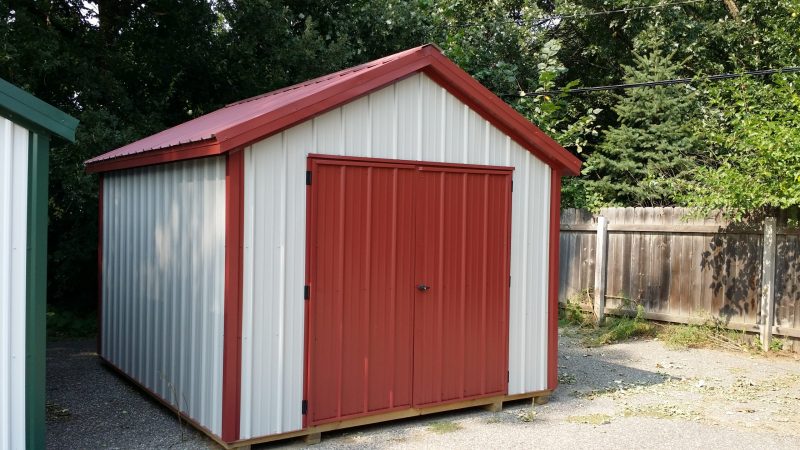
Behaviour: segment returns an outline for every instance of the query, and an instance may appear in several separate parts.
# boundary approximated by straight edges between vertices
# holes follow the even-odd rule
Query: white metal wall
[[[225,230],[225,157],[215,157],[108,173],[104,175],[102,287],[102,354],[117,367],[218,435],[221,431]]]
[[[302,298],[305,264],[305,174],[307,154],[315,153],[458,163],[515,166],[512,209],[512,275],[509,342],[510,370],[509,394],[547,389],[547,295],[550,168],[425,75],[417,74],[257,143],[245,150],[244,274],[242,370],[241,437],[246,438],[296,430],[302,427],[301,404],[303,394],[304,308]]]
[[[25,448],[25,367],[26,279],[28,152],[29,130],[0,116],[0,450]]]

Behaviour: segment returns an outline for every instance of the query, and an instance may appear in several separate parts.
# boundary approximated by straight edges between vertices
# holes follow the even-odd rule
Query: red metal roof
[[[231,104],[220,109],[91,159],[85,162],[88,172],[102,172],[181,160],[224,153],[259,140],[382,87],[418,71],[422,71],[538,157],[569,174],[577,175],[580,168],[579,160],[448,59],[434,45],[424,45],[341,71]]]

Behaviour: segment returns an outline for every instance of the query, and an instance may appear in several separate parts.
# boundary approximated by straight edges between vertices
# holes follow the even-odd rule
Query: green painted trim
[[[27,92],[0,78],[0,115],[27,127],[31,125],[44,131],[61,137],[71,142],[75,142],[75,130],[79,122],[78,120]]]
[[[27,251],[26,274],[26,347],[25,418],[26,450],[45,449],[45,384],[47,253],[48,196],[49,136],[31,131],[29,135],[28,158]]]

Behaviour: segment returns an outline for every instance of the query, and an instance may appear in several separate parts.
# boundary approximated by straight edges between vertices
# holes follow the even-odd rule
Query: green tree
[[[607,130],[602,143],[588,158],[583,172],[586,176],[587,191],[595,193],[605,204],[631,206],[652,206],[673,205],[678,201],[675,190],[676,180],[688,179],[692,170],[696,168],[696,157],[704,144],[696,133],[699,123],[697,119],[698,99],[692,88],[684,85],[676,85],[626,90],[614,108],[620,124]],[[672,60],[673,55],[665,55],[658,49],[646,55],[635,55],[635,66],[626,66],[624,81],[630,83],[675,78],[681,66]]]

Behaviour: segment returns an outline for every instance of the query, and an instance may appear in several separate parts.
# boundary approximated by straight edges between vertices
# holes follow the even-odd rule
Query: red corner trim
[[[548,389],[553,392],[558,386],[558,304],[559,280],[559,252],[560,228],[561,173],[556,169],[551,169],[550,196],[549,250],[548,306],[548,346],[547,351],[548,359]]]
[[[97,326],[98,330],[96,342],[97,354],[102,356],[102,278],[103,256],[103,231],[104,227],[103,220],[103,214],[104,210],[103,206],[104,198],[104,175],[100,173],[99,177],[98,200],[97,255]]]
[[[172,147],[124,156],[92,163],[86,166],[86,173],[92,173],[105,172],[115,170],[119,170],[178,161],[183,160],[217,155],[221,153],[219,143],[215,140],[206,140],[204,141],[194,142]]]
[[[243,236],[244,160],[242,150],[237,150],[228,154],[226,173],[226,208],[225,275],[224,316],[223,369],[222,414],[222,439],[227,442],[239,440],[240,424],[241,379],[241,351]]]

